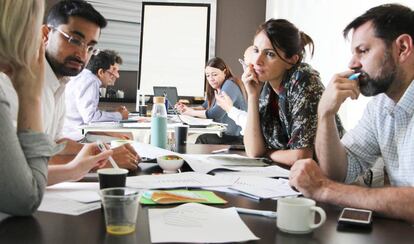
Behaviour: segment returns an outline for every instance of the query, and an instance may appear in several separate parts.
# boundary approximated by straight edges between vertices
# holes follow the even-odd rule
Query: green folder
[[[180,190],[161,190],[147,191],[143,193],[139,203],[147,205],[166,204],[172,204],[193,202],[209,204],[224,204],[228,202],[217,195],[214,192],[205,190],[187,190],[184,189]]]

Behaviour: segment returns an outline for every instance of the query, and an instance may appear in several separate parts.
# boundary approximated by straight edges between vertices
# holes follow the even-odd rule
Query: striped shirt
[[[349,183],[354,181],[358,175],[362,174],[364,170],[371,167],[379,157],[383,157],[385,169],[390,179],[391,185],[398,186],[414,186],[414,121],[413,117],[414,109],[414,82],[411,83],[397,104],[384,94],[377,95],[367,106],[363,116],[356,127],[345,134],[342,140],[347,152],[348,158],[348,170],[345,182]]]

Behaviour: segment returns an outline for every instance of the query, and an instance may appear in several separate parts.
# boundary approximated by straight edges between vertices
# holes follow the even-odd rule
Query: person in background
[[[70,163],[85,145],[61,136],[65,114],[65,101],[64,92],[66,84],[70,76],[75,76],[81,72],[91,56],[96,50],[95,46],[99,38],[101,28],[106,27],[106,21],[104,17],[85,1],[79,0],[64,0],[58,2],[51,7],[46,20],[47,24],[42,26],[43,41],[45,42],[45,54],[47,62],[45,62],[45,85],[43,89],[42,104],[43,127],[46,133],[56,142],[65,146],[63,150],[49,160],[49,172],[64,166],[67,170],[75,173],[84,172],[84,168],[79,166],[75,167]],[[136,169],[139,158],[134,149],[129,144],[113,149],[113,157],[121,167],[131,169]],[[10,81],[0,82],[0,86],[6,91],[6,95],[10,104],[12,117],[15,121],[17,117],[18,100],[16,94],[12,88]],[[66,173],[67,178],[59,177],[58,180],[73,180],[72,174]],[[49,184],[56,183],[53,177],[49,177]]]
[[[44,0],[21,1],[9,0],[1,0],[0,5],[0,83],[6,80],[12,84],[12,89],[17,95],[19,102],[17,121],[17,131],[12,122],[10,104],[3,89],[0,89],[0,155],[1,159],[0,166],[0,212],[15,215],[31,215],[40,205],[47,183],[48,166],[48,159],[60,149],[43,131],[42,114],[42,93],[44,82],[45,47],[41,37],[40,27],[43,19]],[[93,145],[86,146],[73,163],[77,164],[83,161],[82,165],[98,166],[106,161],[108,157],[113,152],[109,151],[95,155]],[[55,170],[55,174],[64,173]]]
[[[129,113],[125,106],[119,106],[116,112],[106,112],[98,109],[99,97],[99,89],[102,87],[113,86],[117,78],[119,78],[119,67],[122,63],[122,58],[115,51],[109,50],[103,50],[92,56],[86,68],[79,74],[75,77],[71,78],[67,85],[65,90],[66,104],[66,115],[63,130],[63,136],[75,140],[80,140],[84,137],[78,127],[83,124],[87,124],[91,122],[108,121],[119,121],[123,119],[128,119],[128,115]]]
[[[244,86],[238,78],[233,75],[230,69],[221,58],[216,57],[209,60],[206,65],[205,69],[207,93],[206,100],[200,107],[189,107],[181,103],[176,104],[177,110],[182,114],[196,117],[212,119],[216,122],[227,124],[227,129],[221,137],[215,134],[202,134],[197,138],[196,143],[205,144],[243,144],[243,138],[240,134],[241,128],[233,120],[229,118],[226,112],[216,104],[215,95],[224,92],[229,95],[232,100],[235,107],[242,110],[246,110],[246,95]]]
[[[306,52],[305,47],[309,46],[312,55],[314,46],[311,38],[299,30],[291,23],[284,19],[270,19],[258,27],[254,40],[251,63],[245,70],[242,76],[248,95],[248,116],[244,136],[244,141],[247,155],[251,157],[260,157],[267,156],[273,161],[291,166],[296,160],[304,158],[312,158],[314,154],[314,142],[317,125],[317,106],[325,86],[320,81],[319,73],[302,61]],[[342,133],[342,127],[337,116],[338,130]]]
[[[319,166],[311,159],[299,160],[291,168],[290,183],[307,197],[332,204],[357,208],[369,209],[386,216],[406,220],[414,224],[414,122],[413,118],[414,110],[414,11],[407,7],[396,4],[386,4],[372,8],[352,21],[344,30],[344,38],[352,31],[352,39],[351,43],[352,57],[349,64],[350,70],[334,75],[320,101],[318,109],[318,129],[316,139],[316,153],[319,160]],[[357,99],[360,93],[366,96],[374,96],[367,106],[363,116],[355,128],[346,133],[341,140],[336,130],[334,115],[347,98]],[[368,188],[348,184],[354,181],[356,177],[374,164],[381,156],[391,185],[386,187]],[[360,74],[357,80],[348,79],[350,74]]]
[[[233,106],[233,102],[229,96],[223,91],[215,96],[216,102],[222,109],[226,111],[228,116],[241,128],[241,132],[240,130],[241,135],[244,135],[244,132],[247,120],[247,112],[243,110],[237,109],[237,108]],[[253,46],[250,46],[245,50],[244,55],[244,60],[243,69],[252,62],[250,61],[253,49]]]

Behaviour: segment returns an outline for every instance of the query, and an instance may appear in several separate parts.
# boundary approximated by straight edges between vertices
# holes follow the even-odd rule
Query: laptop
[[[168,100],[170,105],[167,112],[170,113],[174,113],[173,109],[175,104],[178,102],[178,96],[177,89],[178,88],[174,87],[155,86],[153,88],[154,96],[166,96]]]

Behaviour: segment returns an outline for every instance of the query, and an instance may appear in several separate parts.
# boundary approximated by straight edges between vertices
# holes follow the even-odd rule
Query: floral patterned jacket
[[[316,134],[317,124],[317,110],[318,104],[324,90],[324,87],[319,77],[319,73],[308,64],[302,63],[287,72],[280,85],[278,93],[274,92],[270,84],[266,82],[261,92],[259,100],[259,110],[262,133],[264,137],[267,148],[279,150],[309,148],[313,148]],[[336,116],[336,121],[340,137],[344,134],[344,130],[338,116]]]

